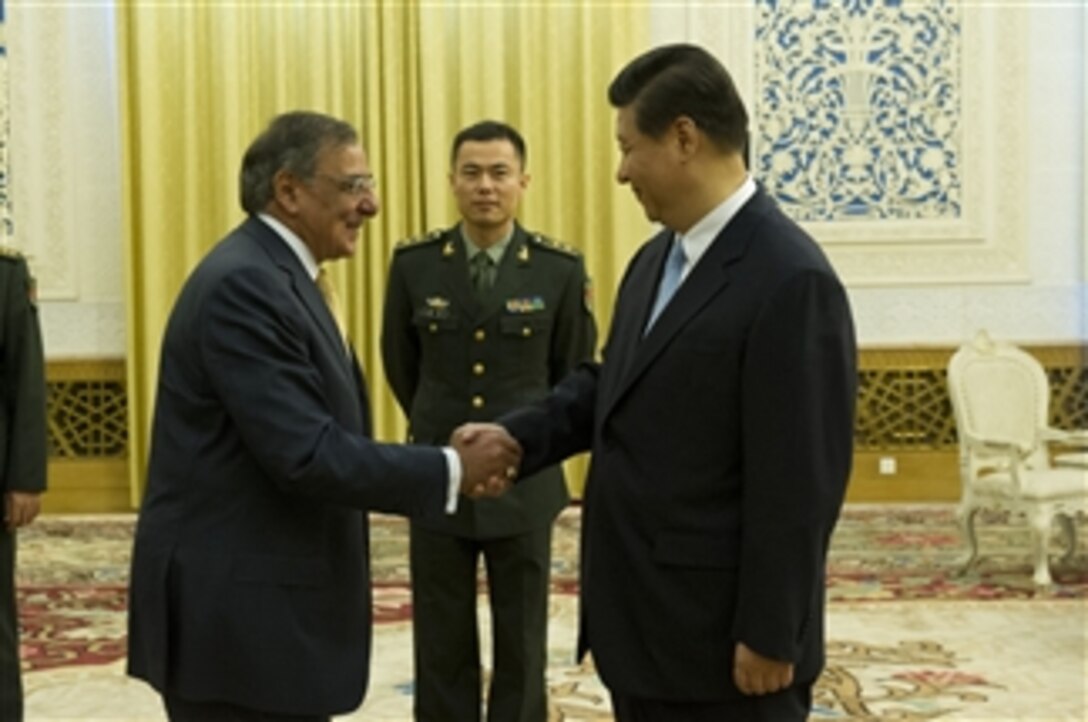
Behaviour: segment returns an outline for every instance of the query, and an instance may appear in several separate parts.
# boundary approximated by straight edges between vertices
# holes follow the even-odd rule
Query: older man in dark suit
[[[747,133],[747,113],[725,68],[705,51],[689,45],[658,47],[631,62],[614,80],[608,95],[617,112],[620,182],[630,184],[650,219],[664,226],[632,259],[620,288],[602,365],[586,365],[564,380],[545,402],[499,419],[525,447],[523,474],[589,447],[593,451],[583,515],[580,652],[591,650],[620,722],[804,720],[810,708],[812,687],[824,663],[824,574],[829,539],[843,500],[851,462],[857,356],[847,294],[819,247],[748,176],[743,156]],[[486,438],[488,430],[480,425],[462,430],[464,437]]]
[[[240,178],[242,206],[251,216],[219,243],[194,270],[177,299],[163,342],[146,493],[136,532],[130,593],[129,673],[149,681],[163,696],[170,720],[325,720],[360,704],[367,680],[371,617],[366,509],[421,517],[455,511],[458,493],[499,493],[520,456],[510,441],[445,448],[380,444],[372,441],[364,378],[340,324],[321,263],[354,254],[360,227],[379,210],[372,174],[354,129],[340,120],[298,111],[277,117],[245,153]]]
[[[33,282],[25,257],[11,249],[0,247],[0,491],[3,497],[3,524],[0,528],[0,721],[19,722],[24,718],[20,670],[18,617],[14,583],[16,555],[16,530],[30,523],[39,513],[40,495],[46,484],[45,373],[42,342]]]

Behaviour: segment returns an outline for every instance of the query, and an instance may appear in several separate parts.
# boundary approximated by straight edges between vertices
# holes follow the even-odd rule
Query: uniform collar
[[[488,254],[496,265],[500,264],[506,249],[510,243],[516,230],[516,226],[511,229],[511,232],[498,242],[486,249],[482,249],[475,244],[468,236],[465,232],[463,224],[458,224],[458,233],[464,244],[466,252],[466,257],[471,261],[478,253],[483,252]]]

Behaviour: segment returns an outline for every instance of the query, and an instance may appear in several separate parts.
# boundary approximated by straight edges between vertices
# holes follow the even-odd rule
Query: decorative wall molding
[[[958,220],[962,211],[965,139],[961,119],[963,85],[960,80],[963,35],[958,4],[939,0],[904,5],[860,0],[838,3],[792,5],[762,0],[756,25],[759,101],[756,105],[753,167],[782,206],[798,221],[812,222]]]
[[[64,32],[72,20],[72,12],[58,3],[19,6],[19,12],[8,17],[8,37],[12,52],[10,91],[11,123],[20,143],[13,144],[10,160],[13,174],[12,195],[15,215],[18,219],[18,245],[28,256],[37,279],[39,298],[44,300],[77,298],[77,234],[90,228],[85,216],[79,223],[74,217],[82,191],[78,186],[80,169],[72,163],[71,134],[64,133],[65,123],[79,122],[70,100],[76,95],[78,76],[67,69],[64,61],[72,55],[68,43],[80,31]]]
[[[851,286],[945,283],[1020,283],[1029,281],[1024,209],[1027,130],[1023,102],[1026,92],[1027,49],[1024,10],[1007,5],[981,7],[952,0],[905,0],[899,4],[872,0],[840,0],[836,2],[757,0],[755,23],[753,129],[753,170],[784,207],[824,245],[837,269]]]

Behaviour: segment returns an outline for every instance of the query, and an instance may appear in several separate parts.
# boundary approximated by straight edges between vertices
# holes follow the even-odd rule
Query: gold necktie
[[[333,284],[329,273],[323,268],[321,268],[316,279],[316,284],[328,307],[343,340],[347,343],[346,325],[344,319],[343,310],[340,298]]]

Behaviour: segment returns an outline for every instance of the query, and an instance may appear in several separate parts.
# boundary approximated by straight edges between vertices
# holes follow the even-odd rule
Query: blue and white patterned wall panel
[[[5,1],[0,0],[0,244],[11,237],[13,232],[9,185],[9,107],[7,41],[5,26]]]
[[[963,159],[960,77],[961,27],[959,4],[954,0],[756,0],[757,97],[754,107],[753,170],[793,218],[808,222],[956,220],[962,213]]]

